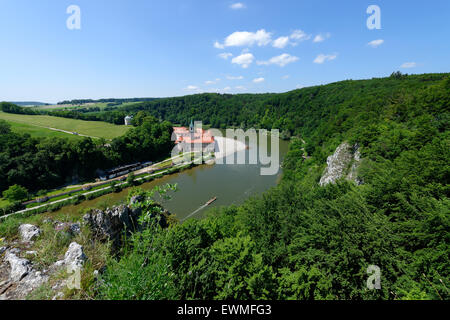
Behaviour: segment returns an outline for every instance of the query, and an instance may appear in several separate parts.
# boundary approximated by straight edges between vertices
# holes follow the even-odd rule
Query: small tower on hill
[[[191,134],[194,133],[194,128],[195,130],[194,125],[192,118],[189,126],[189,131]]]

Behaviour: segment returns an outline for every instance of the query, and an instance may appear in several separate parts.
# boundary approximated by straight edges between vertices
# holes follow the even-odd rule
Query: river
[[[260,175],[261,164],[258,159],[258,164],[224,164],[202,165],[143,184],[139,187],[148,190],[152,189],[155,185],[162,185],[168,183],[177,184],[178,192],[170,192],[171,200],[164,200],[160,201],[167,210],[176,215],[178,219],[183,220],[187,218],[202,218],[209,208],[243,203],[250,196],[259,194],[276,185],[282,174],[281,167],[277,175]],[[120,192],[108,194],[95,199],[83,202],[79,204],[65,207],[54,213],[65,213],[69,215],[76,214],[82,209],[94,207],[104,208],[124,201],[128,194],[129,188]],[[280,164],[287,152],[289,142],[279,139],[279,150]],[[259,141],[255,143],[247,142],[249,149],[242,151],[248,160],[249,152],[254,152],[260,145]],[[214,197],[218,198],[211,205],[201,208],[205,203]],[[269,151],[270,149],[270,137],[266,137]]]

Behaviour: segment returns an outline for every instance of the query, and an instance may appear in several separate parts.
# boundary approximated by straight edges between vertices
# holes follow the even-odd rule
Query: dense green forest
[[[167,157],[174,146],[171,140],[172,126],[168,121],[161,122],[156,118],[149,116],[144,119],[140,125],[130,130],[124,135],[116,138],[109,142],[103,139],[95,140],[88,138],[77,141],[73,141],[63,138],[34,138],[27,134],[22,134],[11,131],[10,126],[6,121],[0,119],[0,192],[15,184],[25,187],[32,192],[54,188],[69,183],[91,179],[97,175],[99,169],[108,169],[118,165],[141,161],[157,160]],[[21,108],[4,103],[3,105],[16,111]]]
[[[286,130],[292,135],[299,134],[306,136],[310,136],[320,123],[326,129],[326,125],[321,118],[338,117],[342,118],[337,124],[344,121],[350,108],[365,108],[371,105],[379,105],[380,100],[400,99],[402,90],[414,90],[438,81],[445,77],[445,74],[412,75],[408,76],[394,73],[391,77],[367,80],[347,80],[326,85],[310,87],[279,94],[237,94],[239,95],[209,93],[161,99],[139,103],[118,108],[110,113],[118,112],[133,113],[144,110],[149,112],[154,116],[177,124],[188,125],[191,118],[201,120],[206,125],[210,125],[215,128],[236,127],[248,128],[252,127],[269,129],[274,128]],[[371,116],[370,112],[365,116]]]
[[[140,107],[156,116],[180,123],[189,117],[221,124],[280,127],[306,140],[306,150],[311,157],[303,158],[303,141],[294,137],[283,165],[283,178],[279,185],[259,197],[250,199],[242,205],[213,210],[206,219],[192,220],[163,229],[157,224],[150,224],[145,232],[134,234],[120,256],[109,261],[99,292],[100,298],[121,299],[448,299],[450,282],[449,248],[450,222],[449,179],[450,137],[448,132],[450,116],[450,74],[431,74],[408,76],[395,74],[389,78],[358,81],[346,81],[269,96],[221,96],[208,94],[142,103]],[[363,185],[344,180],[321,187],[318,182],[326,165],[326,158],[344,141],[359,144],[362,158],[358,173]],[[381,270],[381,290],[368,290],[366,285],[368,265],[378,265]],[[154,207],[145,209],[152,216]],[[152,203],[144,201],[143,208]]]
[[[38,112],[33,110],[33,109],[21,106],[8,102],[0,102],[0,111],[17,114],[37,115],[39,114]]]
[[[317,136],[311,131],[316,131],[318,125],[323,125],[322,129],[333,133],[334,128],[329,128],[322,118],[340,118],[336,125],[343,123],[349,115],[345,113],[351,108],[368,108],[372,105],[378,105],[382,99],[393,102],[397,99],[401,99],[402,91],[416,90],[441,80],[446,74],[404,75],[397,72],[392,74],[390,78],[376,78],[368,80],[348,80],[325,85],[310,87],[279,94],[224,94],[208,93],[170,98],[164,98],[144,101],[130,105],[114,107],[98,112],[87,112],[85,110],[45,111],[38,112],[56,116],[95,121],[104,121],[116,124],[123,124],[124,117],[129,114],[136,114],[140,111],[145,111],[157,118],[169,121],[176,124],[188,125],[191,119],[201,120],[203,124],[218,128],[236,127],[245,128],[275,128],[283,130],[283,136],[300,135],[311,138]],[[369,108],[366,118],[371,116]],[[34,112],[28,110],[24,110],[20,112]],[[321,145],[323,141],[314,141]]]
[[[185,124],[193,118],[213,127],[280,128],[291,140],[290,149],[283,163],[283,177],[278,186],[242,205],[215,209],[206,218],[163,227],[154,221],[160,208],[151,199],[134,205],[142,207],[147,214],[142,217],[146,230],[131,235],[120,253],[110,258],[96,293],[99,298],[124,299],[449,299],[450,273],[449,257],[450,205],[449,197],[450,159],[450,74],[405,75],[395,73],[387,78],[355,81],[350,80],[278,94],[246,95],[203,94],[143,102],[102,112],[76,112],[67,116],[96,116],[98,120],[113,121],[125,114],[135,114],[135,128],[106,147],[91,140],[70,143],[65,140],[40,140],[12,133],[6,123],[0,123],[0,189],[17,183],[32,189],[44,182],[63,183],[67,177],[87,175],[98,166],[102,167],[146,158],[147,152],[152,155],[168,151],[172,123]],[[357,173],[362,185],[343,179],[334,184],[318,185],[328,158],[343,141],[359,146],[361,160]],[[369,290],[366,286],[368,265],[378,265],[381,271],[381,290]],[[5,105],[12,113],[26,112],[11,105]],[[304,157],[304,147],[309,157]]]

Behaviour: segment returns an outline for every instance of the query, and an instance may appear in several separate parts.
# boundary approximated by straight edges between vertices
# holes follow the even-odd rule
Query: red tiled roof
[[[206,131],[197,127],[196,132],[191,135],[189,129],[185,127],[174,127],[174,132],[177,136],[176,144],[177,143],[184,142],[190,144],[207,144],[214,143],[214,138],[211,134],[210,131]]]
[[[192,137],[179,137],[179,139],[177,139],[177,143],[182,142],[184,142],[190,144],[207,144],[214,143],[214,141],[215,141],[213,136],[204,136],[202,137],[193,137],[193,139],[190,138]]]

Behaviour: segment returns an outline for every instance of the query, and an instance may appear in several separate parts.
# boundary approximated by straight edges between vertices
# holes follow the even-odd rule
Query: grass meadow
[[[33,137],[47,137],[54,138],[52,137],[68,138],[72,140],[79,140],[83,139],[83,137],[49,129],[32,125],[10,121],[7,122],[11,125],[12,131],[18,133],[25,133],[29,134]]]
[[[0,112],[0,118],[11,123],[13,129],[17,132],[25,132],[29,133],[33,136],[47,136],[51,137],[56,135],[70,138],[81,138],[74,135],[47,129],[48,128],[52,128],[74,132],[88,136],[108,139],[112,139],[122,135],[129,130],[129,127],[122,125],[116,125],[104,122],[96,121],[88,121],[49,116],[45,115],[23,115]]]

